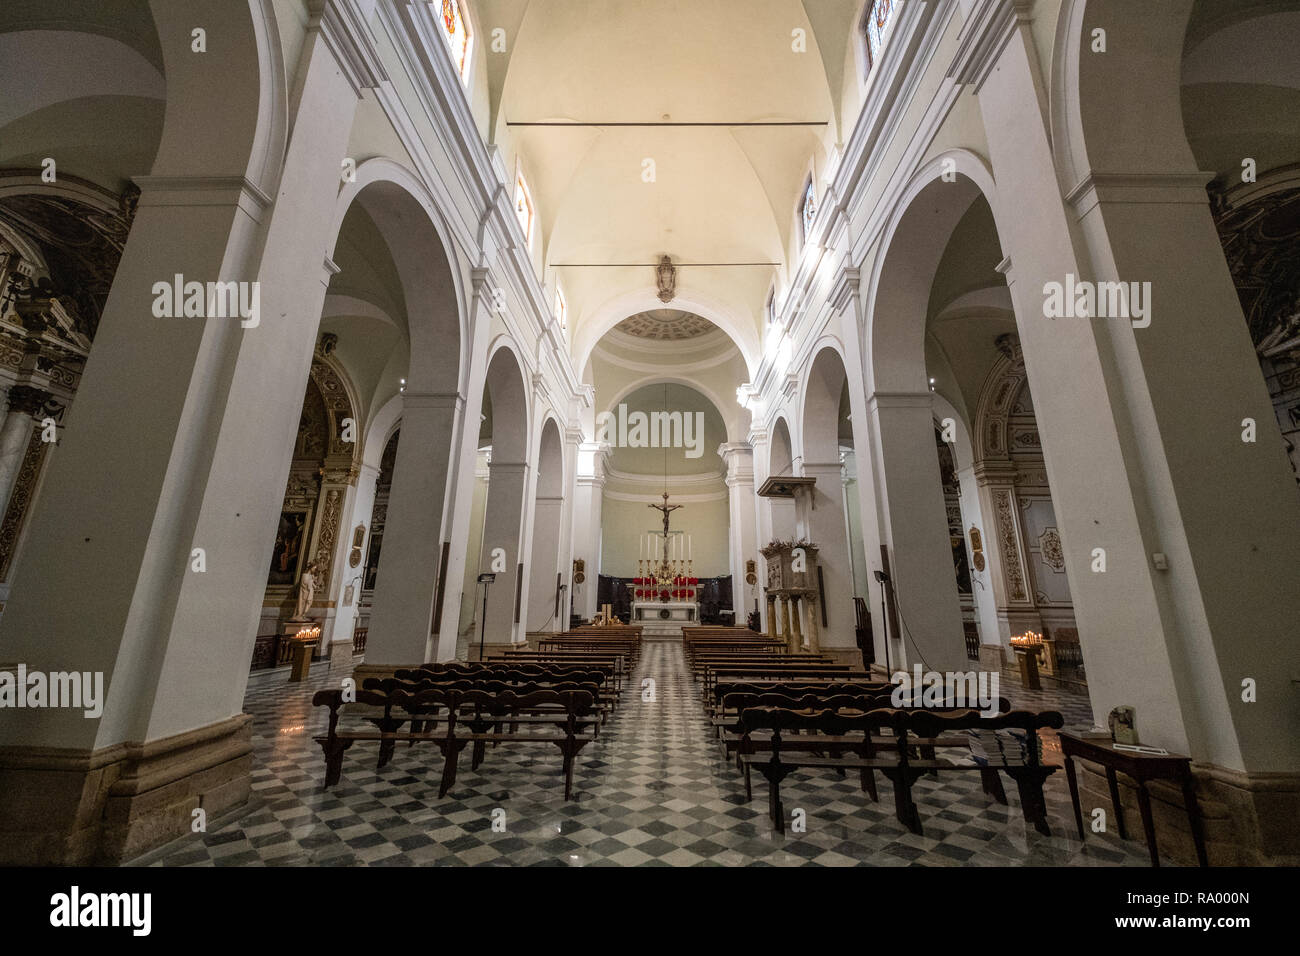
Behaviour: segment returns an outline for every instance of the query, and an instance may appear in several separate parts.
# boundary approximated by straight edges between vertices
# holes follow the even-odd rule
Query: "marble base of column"
[[[251,791],[251,715],[241,714],[215,724],[147,743],[126,743],[92,751],[64,748],[9,746],[0,748],[0,776],[4,781],[4,796],[0,804],[0,865],[117,865],[183,836],[202,841],[204,834],[193,832],[193,809],[203,809],[209,821],[246,803]]]

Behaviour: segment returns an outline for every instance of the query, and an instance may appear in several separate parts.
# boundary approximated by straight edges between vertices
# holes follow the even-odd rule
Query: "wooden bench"
[[[617,663],[604,659],[584,657],[580,660],[542,661],[515,660],[474,662],[450,662],[439,664],[424,664],[406,671],[406,680],[417,670],[423,674],[449,674],[467,678],[480,676],[513,681],[525,681],[541,682],[559,679],[574,679],[576,674],[602,685],[602,693],[613,704],[617,703],[621,682]],[[403,671],[399,669],[394,676],[403,676]],[[508,679],[496,675],[509,674]]]
[[[617,708],[619,695],[609,671],[587,667],[554,671],[522,670],[502,667],[465,672],[456,670],[430,671],[423,669],[400,669],[390,678],[380,682],[375,678],[366,678],[363,688],[388,690],[399,688],[408,692],[432,686],[474,686],[486,683],[514,688],[527,686],[536,689],[575,685],[590,686],[596,694],[597,704],[603,717]]]
[[[752,796],[750,766],[741,760],[742,756],[771,750],[770,740],[758,737],[744,727],[739,715],[751,707],[785,708],[801,712],[833,711],[866,713],[874,710],[895,708],[893,688],[887,687],[879,691],[827,693],[815,690],[792,694],[763,690],[734,693],[725,695],[722,713],[713,720],[724,759],[729,761],[732,753],[736,754],[738,767],[743,772],[747,799]],[[918,759],[934,760],[939,747],[969,747],[969,736],[931,738],[911,737],[909,746]],[[786,739],[784,746],[787,751],[809,751],[819,755],[827,750],[828,740],[816,734]],[[1005,793],[995,772],[983,774],[984,789],[1002,803],[1007,803]],[[927,709],[949,712],[970,710],[968,704],[951,701],[927,705]],[[875,800],[874,774],[867,768],[864,786]],[[894,746],[894,737],[877,736],[871,741],[877,745]],[[997,713],[1007,713],[1012,709],[1006,698],[998,698]],[[829,743],[832,756],[845,740],[835,739]],[[926,773],[937,777],[937,769],[929,768]],[[837,772],[843,775],[843,767],[837,767]]]
[[[799,663],[794,660],[769,663],[731,663],[712,665],[705,669],[702,688],[706,700],[711,696],[713,686],[720,681],[757,678],[788,680],[806,678],[833,678],[845,681],[879,681],[879,676],[862,670],[854,671],[851,665],[843,664]]]
[[[343,703],[342,689],[323,690],[314,695],[313,704],[330,708],[327,734],[313,738],[322,745],[326,762],[325,789],[339,782],[343,755],[356,741],[378,741],[381,745],[380,767],[392,756],[392,744],[401,739],[435,742],[444,757],[439,799],[455,784],[460,752],[471,743],[475,744],[473,769],[479,767],[487,741],[556,744],[562,752],[566,800],[571,799],[573,764],[582,747],[596,737],[585,729],[600,720],[593,687],[566,686],[543,688],[509,688],[486,682],[478,687],[448,686],[425,687],[413,693],[395,688],[391,694],[363,689],[357,692],[357,705]],[[339,728],[340,718],[354,714],[375,724],[377,709],[380,713],[376,731]],[[399,727],[405,721],[418,721],[419,729],[401,733]],[[500,729],[507,721],[513,727],[508,733]],[[439,722],[445,723],[445,730],[435,730]]]
[[[912,797],[912,784],[927,771],[971,770],[981,773],[987,793],[998,771],[1003,771],[1017,783],[1024,817],[1042,834],[1050,836],[1041,784],[1057,768],[1042,765],[1039,728],[1059,728],[1064,724],[1060,712],[1013,711],[988,717],[970,709],[947,712],[925,709],[830,710],[798,710],[774,707],[754,707],[742,711],[741,722],[745,732],[771,730],[770,755],[751,754],[740,757],[745,765],[759,768],[769,783],[769,810],[776,831],[784,833],[784,810],[780,795],[780,782],[797,769],[822,767],[855,768],[863,774],[863,789],[869,791],[869,773],[878,769],[893,783],[897,818],[914,833],[922,834],[920,816]],[[788,732],[819,734],[839,742],[856,738],[854,757],[819,756],[791,753],[784,735]],[[961,733],[968,746],[969,763],[958,763],[940,756],[912,756],[919,743],[937,746]],[[882,729],[893,730],[892,747],[885,749],[877,744]],[[1013,734],[1000,736],[997,731],[1009,731]]]

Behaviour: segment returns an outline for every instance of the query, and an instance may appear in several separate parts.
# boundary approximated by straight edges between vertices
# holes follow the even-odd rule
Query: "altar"
[[[663,602],[659,601],[635,601],[632,606],[631,623],[643,625],[642,637],[682,637],[682,625],[691,626],[699,624],[699,607],[697,603],[678,601]]]

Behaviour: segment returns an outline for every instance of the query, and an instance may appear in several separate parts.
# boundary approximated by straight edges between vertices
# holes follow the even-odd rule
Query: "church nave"
[[[576,801],[562,800],[558,752],[541,752],[506,744],[489,751],[481,774],[462,768],[455,789],[442,800],[435,799],[439,759],[429,743],[409,752],[400,746],[392,764],[375,772],[376,745],[356,746],[347,753],[341,785],[320,792],[321,752],[311,737],[324,729],[324,714],[309,705],[312,693],[335,680],[324,665],[315,665],[311,680],[286,690],[266,679],[251,681],[245,710],[254,716],[254,808],[208,833],[147,855],[132,864],[157,866],[328,865],[332,866],[487,865],[509,866],[668,865],[874,866],[1145,865],[1146,857],[1138,846],[1092,834],[1083,852],[1075,837],[1063,775],[1055,774],[1047,789],[1053,837],[1043,838],[1023,822],[1012,787],[1006,807],[983,796],[976,779],[951,775],[918,783],[916,791],[927,835],[914,835],[896,821],[887,788],[873,804],[852,778],[836,779],[832,773],[796,773],[786,785],[786,807],[802,807],[808,812],[808,833],[777,836],[766,817],[766,783],[754,773],[754,801],[745,802],[743,780],[733,765],[724,765],[703,713],[699,689],[686,668],[680,641],[647,641],[614,717],[580,756],[575,776]],[[1086,698],[1060,693],[1023,691],[1012,683],[1006,694],[1032,708],[1056,707],[1079,718],[1087,713]],[[492,809],[506,810],[506,832],[492,831]],[[655,680],[656,701],[642,701],[642,679]]]

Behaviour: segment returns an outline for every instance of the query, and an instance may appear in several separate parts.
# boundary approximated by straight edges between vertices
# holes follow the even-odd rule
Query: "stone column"
[[[859,595],[865,599],[872,620],[874,659],[882,664],[885,660],[885,609],[880,603],[880,592],[874,573],[882,569],[881,546],[886,541],[883,529],[887,523],[883,485],[875,454],[874,420],[866,393],[862,330],[868,327],[868,316],[861,292],[861,276],[858,268],[846,267],[837,275],[830,292],[831,305],[839,314],[840,332],[844,347],[843,357],[850,401],[850,421],[854,437],[853,470],[857,479],[851,487],[855,490],[864,564],[860,575],[866,587]],[[891,641],[898,636],[890,633]]]
[[[403,413],[366,650],[365,673],[415,665],[433,659],[431,635],[439,565],[443,510],[453,431],[465,404],[459,394],[424,394],[403,393]]]
[[[965,670],[967,660],[937,454],[934,438],[931,396],[929,392],[916,394],[873,394],[869,400],[875,442],[873,453],[884,506],[885,528],[891,560],[891,575],[899,611],[899,625],[904,631],[900,655],[892,652],[888,660],[901,665],[920,660],[921,655],[933,671]]]
[[[808,610],[808,627],[807,632],[808,652],[812,654],[820,653],[821,645],[819,636],[818,609],[818,598],[816,594],[811,592],[804,595],[804,602]]]
[[[339,591],[332,632],[329,636],[329,643],[323,649],[329,652],[332,668],[351,663],[352,656],[353,636],[369,544],[378,470],[375,466],[363,463],[358,466],[355,488],[340,535],[341,548],[335,576]],[[365,533],[361,544],[359,561],[354,567],[351,562],[354,531],[358,525],[364,527]]]
[[[477,579],[482,561],[482,545],[485,528],[490,452],[485,450],[478,452],[474,479],[474,489],[470,520],[468,526],[468,539],[460,582],[460,610],[456,628],[457,640],[454,658],[458,660],[469,660],[469,647],[478,641],[478,623],[481,610],[481,596]]]
[[[1181,57],[1192,1],[1134,5],[1104,0],[1076,6],[1062,26],[1080,106],[1055,125],[1044,114],[1038,85],[1040,60],[1030,25],[991,0],[981,1],[950,73],[977,89],[998,191],[994,208],[1069,575],[1095,720],[1119,704],[1135,704],[1142,740],[1193,756],[1205,786],[1244,818],[1235,832],[1251,834],[1249,852],[1259,857],[1300,852],[1292,823],[1300,804],[1300,729],[1294,702],[1294,622],[1300,614],[1293,570],[1300,565],[1300,505],[1237,298],[1178,111]],[[1138,283],[1147,317],[1049,319],[1044,308],[1049,283],[1064,283],[1083,281]],[[1101,23],[1135,53],[1120,60],[1087,53],[1090,30]],[[1119,114],[1141,137],[1122,136],[1109,124]],[[1256,443],[1241,440],[1245,418],[1259,425]]]
[[[744,626],[750,608],[750,588],[745,582],[746,560],[757,560],[758,556],[755,528],[756,514],[754,484],[753,449],[747,442],[722,444],[718,450],[727,468],[726,482],[729,495],[729,550],[732,581],[732,605],[735,612],[734,624]]]
[[[529,475],[527,462],[500,462],[494,459],[489,466],[489,480],[481,571],[493,571],[494,552],[503,559],[504,570],[496,570],[496,580],[490,585],[486,621],[486,644],[498,647],[513,645],[521,640],[517,635],[523,628],[515,623],[516,596],[523,521],[522,508]],[[471,641],[471,657],[476,659],[475,642]]]
[[[455,658],[463,638],[460,602],[468,594],[471,602],[478,583],[479,552],[466,546],[474,534],[481,533],[482,525],[473,526],[476,495],[480,492],[476,476],[480,461],[478,443],[488,359],[488,343],[493,321],[493,290],[497,285],[488,269],[476,268],[471,271],[473,294],[470,307],[469,365],[464,394],[468,397],[459,419],[453,446],[454,451],[446,497],[448,518],[444,523],[448,557],[446,572],[439,575],[444,584],[441,619],[435,622],[435,660],[446,661]]]
[[[766,625],[766,633],[769,638],[775,639],[779,637],[777,630],[776,597],[773,593],[765,593]]]
[[[597,613],[597,591],[601,557],[603,493],[605,485],[605,465],[609,452],[609,444],[601,442],[583,442],[578,447],[574,527],[573,559],[584,559],[586,581],[581,584],[573,583],[575,612],[590,621]]]
[[[796,638],[793,620],[792,596],[784,593],[779,599],[783,606],[783,622],[782,637],[786,640],[787,646],[792,653],[799,649],[799,644]]]
[[[532,568],[528,572],[529,580],[526,626],[529,632],[549,632],[566,630],[567,621],[563,607],[555,614],[556,573],[564,574],[564,569],[557,564],[564,496],[536,496],[534,500],[533,529],[533,544],[531,551]]]
[[[280,39],[257,4],[152,3],[167,70],[169,103],[160,146],[150,176],[139,177],[140,202],[59,449],[49,471],[0,631],[4,657],[35,669],[103,672],[107,698],[98,721],[71,709],[12,710],[0,726],[6,806],[29,807],[38,798],[46,813],[0,814],[0,862],[117,862],[190,831],[190,809],[201,804],[211,818],[244,802],[249,792],[250,719],[241,710],[267,570],[257,556],[270,553],[330,269],[326,266],[340,176],[360,89],[382,82],[372,35],[350,6],[325,5],[310,19],[297,64],[293,115],[274,123],[274,102],[285,103],[269,77],[248,76],[246,51]],[[156,287],[178,275],[186,281],[256,282],[260,297],[257,325],[222,316],[155,318]],[[196,13],[229,54],[196,56],[189,49]],[[237,125],[212,119],[239,115]],[[222,73],[242,78],[228,87]]]
[[[763,428],[752,427],[748,437],[749,443],[753,451],[751,457],[755,488],[759,488],[768,476],[770,460],[767,431]],[[761,549],[773,540],[770,500],[754,494],[754,520],[756,549]],[[772,633],[773,629],[769,614],[772,602],[766,597],[767,563],[760,550],[755,556],[759,591],[766,598],[760,602],[760,628]]]
[[[856,650],[855,621],[852,598],[854,591],[845,516],[843,470],[839,461],[827,462],[803,462],[803,475],[816,478],[809,505],[804,512],[801,532],[819,547],[819,555],[809,557],[802,587],[818,591],[817,568],[821,569],[825,591],[827,626],[821,635],[823,647]]]
[[[563,583],[567,585],[562,596],[560,613],[555,623],[557,630],[568,630],[570,615],[577,607],[573,577],[573,562],[575,555],[575,532],[578,521],[576,507],[576,474],[580,448],[583,438],[582,428],[571,424],[564,431],[564,474],[566,481],[563,488],[564,504],[562,509],[558,569],[563,578]]]
[[[4,416],[4,424],[0,428],[0,519],[4,513],[31,436],[35,415],[49,398],[49,393],[26,385],[15,385],[10,388],[7,397],[8,410]]]
[[[787,596],[787,618],[792,624],[790,646],[792,652],[799,652],[803,650],[803,637],[801,624],[802,608],[801,596],[797,593],[793,593]]]

